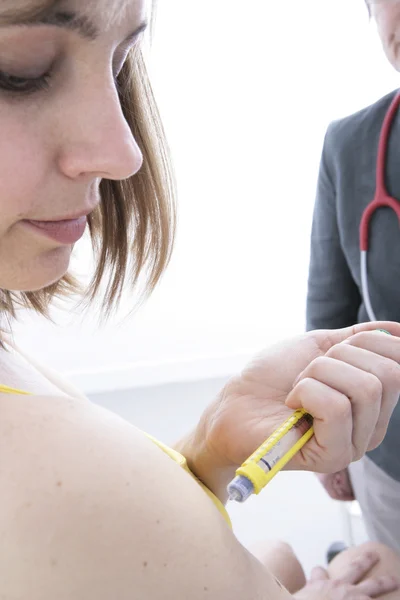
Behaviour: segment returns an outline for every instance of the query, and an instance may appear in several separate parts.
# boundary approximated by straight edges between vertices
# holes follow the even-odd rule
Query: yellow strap
[[[167,446],[153,437],[146,433],[144,434],[171,458],[181,466],[187,473],[191,475],[213,502],[216,507],[219,511],[229,526],[232,527],[232,524],[228,513],[225,507],[221,501],[213,493],[209,488],[208,488],[192,473],[187,464],[186,458],[181,454],[175,450]]]
[[[0,393],[18,395],[31,395],[30,393],[22,390],[17,389],[2,385],[0,385]]]
[[[191,472],[187,464],[186,458],[178,452],[149,435],[145,434],[147,437],[176,462],[188,473],[192,476],[203,489],[213,502],[229,526],[233,527],[229,516],[223,503]],[[28,392],[2,385],[0,385],[0,393],[19,395],[32,395]]]

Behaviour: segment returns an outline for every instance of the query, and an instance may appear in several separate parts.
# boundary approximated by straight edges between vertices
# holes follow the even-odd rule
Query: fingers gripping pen
[[[236,476],[227,487],[229,499],[244,503],[252,494],[258,494],[272,479],[301,449],[314,435],[313,420],[312,416],[303,410],[297,410],[250,456],[236,472]],[[375,331],[390,335],[388,331],[381,329]]]
[[[297,410],[250,456],[236,472],[236,476],[228,486],[229,499],[244,503],[252,494],[258,494],[269,482],[295,455],[309,440],[314,435],[313,424],[313,418],[303,410]]]

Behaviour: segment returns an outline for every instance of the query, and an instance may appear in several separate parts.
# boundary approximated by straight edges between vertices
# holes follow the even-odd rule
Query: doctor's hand
[[[294,594],[293,598],[299,600],[369,600],[373,598],[387,597],[387,595],[399,589],[399,580],[389,575],[374,577],[369,576],[370,572],[379,562],[379,555],[372,552],[363,552],[343,569],[340,577],[331,577],[325,569],[318,567],[313,569],[310,579],[302,590]]]
[[[377,322],[362,324],[339,330],[325,330],[310,332],[272,347],[255,358],[238,377],[233,378],[204,413],[196,430],[177,447],[187,458],[192,471],[222,500],[226,500],[226,486],[234,475],[235,470],[250,456],[295,409],[303,408],[314,417],[314,436],[290,462],[287,468],[309,470],[322,473],[333,473],[341,470],[381,443],[385,435],[389,421],[400,394],[400,323]],[[383,328],[393,335],[376,331]]]

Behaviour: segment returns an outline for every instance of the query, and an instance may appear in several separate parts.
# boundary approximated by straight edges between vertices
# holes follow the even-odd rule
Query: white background
[[[67,312],[56,314],[58,328],[34,316],[15,328],[19,344],[52,366],[68,374],[88,392],[93,392],[183,379],[224,376],[236,369],[251,352],[279,337],[302,331],[304,322],[309,237],[318,166],[324,133],[329,122],[359,109],[398,86],[398,76],[387,65],[362,0],[246,0],[171,0],[159,2],[157,25],[151,61],[153,80],[173,153],[179,188],[179,232],[173,261],[157,292],[144,308],[117,326],[115,320],[102,330],[96,326],[96,310],[83,320]],[[81,270],[87,267],[82,249],[76,258]],[[126,296],[124,312],[134,304],[134,297]]]

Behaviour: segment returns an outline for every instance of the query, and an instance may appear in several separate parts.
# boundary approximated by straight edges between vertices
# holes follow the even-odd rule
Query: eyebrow
[[[0,27],[3,23],[7,25],[34,26],[47,25],[61,28],[76,32],[82,37],[90,40],[94,40],[99,37],[100,31],[92,21],[86,15],[80,15],[74,11],[58,9],[63,0],[54,0],[51,4],[42,9],[29,14],[24,10],[19,14],[14,10],[7,15],[0,15]],[[125,41],[132,40],[139,36],[147,27],[147,22],[142,22],[133,33],[128,36]]]

